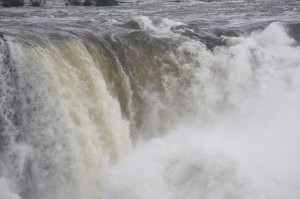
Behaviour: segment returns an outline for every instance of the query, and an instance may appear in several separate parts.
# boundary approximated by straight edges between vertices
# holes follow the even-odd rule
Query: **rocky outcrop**
[[[96,0],[96,6],[113,6],[118,4],[118,1],[116,0]]]
[[[118,1],[116,0],[67,0],[66,3],[66,5],[75,5],[73,6],[81,5],[88,6],[92,5],[101,6],[111,6],[118,5]]]
[[[30,5],[36,7],[38,7],[44,4],[45,4],[45,0],[30,0]]]
[[[3,0],[2,2],[2,6],[4,7],[8,7],[15,6],[13,7],[22,6],[24,5],[24,0]]]

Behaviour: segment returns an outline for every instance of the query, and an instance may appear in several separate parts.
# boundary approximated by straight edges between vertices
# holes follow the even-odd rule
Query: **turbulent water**
[[[43,7],[0,8],[0,69],[0,199],[216,199],[300,199],[300,5],[300,1],[295,0],[211,1],[174,1],[160,0],[124,1],[115,7],[66,7],[63,1],[50,1]]]

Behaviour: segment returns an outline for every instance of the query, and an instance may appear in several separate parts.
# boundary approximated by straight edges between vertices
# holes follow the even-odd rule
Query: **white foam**
[[[110,93],[103,74],[89,49],[80,41],[65,41],[56,46],[48,44],[41,46],[29,47],[16,44],[11,46],[12,55],[20,68],[20,80],[24,110],[29,115],[23,116],[26,140],[31,147],[11,146],[14,159],[6,164],[15,166],[1,172],[0,184],[0,192],[5,199],[20,199],[18,193],[23,192],[29,199],[31,194],[38,198],[61,198],[146,199],[172,199],[193,198],[213,199],[254,198],[259,199],[300,198],[300,159],[298,158],[300,150],[300,123],[300,50],[280,23],[273,23],[264,30],[254,32],[248,37],[227,37],[228,45],[216,48],[212,51],[207,50],[204,44],[187,38],[183,41],[175,37],[181,46],[165,55],[172,64],[168,67],[177,67],[174,74],[163,74],[162,79],[167,99],[165,100],[147,90],[143,93],[157,108],[147,107],[150,112],[146,118],[155,131],[158,122],[167,123],[173,107],[177,117],[183,117],[176,127],[168,127],[168,134],[163,136],[161,131],[155,134],[161,136],[148,141],[141,141],[131,152],[128,124],[123,118],[119,102]],[[164,19],[151,20],[146,17],[140,17],[141,27],[163,36],[172,36],[171,28],[180,24]],[[150,116],[160,114],[161,106],[169,114],[161,121]],[[32,185],[19,179],[22,175]]]
[[[178,127],[170,131],[168,135],[140,144],[122,161],[111,169],[107,175],[103,190],[103,199],[148,199],[152,198],[171,199],[193,198],[214,199],[250,198],[263,199],[300,198],[300,161],[299,157],[300,147],[300,126],[299,122],[300,114],[300,48],[293,46],[293,41],[286,32],[283,26],[278,23],[273,23],[261,32],[255,32],[249,37],[232,38],[236,41],[233,45],[217,48],[211,55],[201,44],[184,42],[177,55],[178,63],[185,63],[181,69],[184,75],[188,75],[193,83],[190,88],[185,88],[190,95],[190,102],[198,111],[192,122],[183,121]],[[208,117],[212,121],[208,123],[204,119]]]
[[[7,179],[3,178],[5,177],[0,177],[0,187],[1,199],[21,199],[19,195],[16,193],[12,192],[7,182]]]
[[[255,124],[242,125],[243,123],[228,121],[216,128],[203,129],[198,126],[183,126],[163,138],[155,139],[143,146],[136,148],[134,152],[121,163],[110,170],[104,189],[104,198],[133,198],[146,199],[155,197],[159,199],[194,198],[225,198],[271,198],[275,199],[299,196],[299,181],[300,173],[297,169],[300,165],[298,154],[300,147],[296,140],[300,138],[298,133],[288,131],[288,135],[284,135],[289,128],[278,131],[276,126],[270,127],[270,123],[265,127],[259,127]]]
[[[172,32],[171,29],[177,26],[184,25],[184,23],[175,21],[165,18],[160,18],[150,19],[149,17],[140,15],[142,16],[137,16],[133,18],[134,20],[138,22],[142,29],[148,31],[157,37],[165,37],[173,35],[177,35]]]
[[[21,75],[19,80],[22,91],[19,97],[22,102],[22,111],[27,114],[21,115],[23,124],[22,128],[24,136],[24,144],[29,147],[22,147],[22,143],[9,144],[12,152],[4,151],[7,158],[3,160],[7,169],[1,168],[1,175],[7,176],[13,186],[17,188],[16,192],[26,199],[37,198],[49,199],[56,198],[90,198],[88,199],[99,198],[99,188],[102,182],[103,173],[123,155],[130,149],[129,130],[127,121],[123,119],[119,105],[116,99],[111,96],[101,72],[83,44],[78,41],[67,41],[57,46],[49,45],[30,47],[14,44],[10,48],[15,63]],[[3,189],[11,199],[15,199],[16,196],[8,192],[3,184]]]

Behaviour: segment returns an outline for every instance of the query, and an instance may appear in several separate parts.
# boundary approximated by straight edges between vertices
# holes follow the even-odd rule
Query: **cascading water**
[[[20,75],[20,95],[21,122],[12,126],[20,130],[18,140],[6,134],[11,134],[10,130],[5,130],[2,135],[14,140],[6,146],[14,150],[7,156],[13,156],[14,161],[10,165],[4,158],[3,167],[11,172],[3,174],[16,179],[18,191],[25,198],[60,198],[69,197],[92,198],[99,197],[98,188],[100,184],[102,173],[124,153],[129,149],[130,145],[128,133],[128,124],[122,117],[119,105],[115,99],[111,97],[101,72],[82,43],[74,41],[67,41],[57,47],[46,43],[43,47],[37,46],[28,46],[12,45],[10,49],[13,57],[17,57],[15,65],[19,65],[18,71]],[[27,150],[13,151],[21,145]],[[6,157],[7,153],[4,148],[3,153]],[[14,166],[20,167],[15,171]],[[14,114],[9,112],[8,115]]]
[[[189,101],[194,108],[192,119],[182,121],[165,136],[153,139],[149,142],[140,144],[119,164],[113,167],[106,176],[104,188],[104,198],[137,198],[141,199],[156,198],[229,198],[297,198],[299,194],[299,166],[300,160],[298,156],[300,148],[298,144],[299,134],[299,77],[300,50],[281,24],[273,23],[262,31],[254,32],[248,37],[225,37],[225,41],[229,46],[217,47],[211,54],[205,50],[202,45],[189,41],[183,43],[177,50],[178,55],[176,58],[189,76],[190,86],[181,88],[190,95]]]
[[[125,4],[119,8],[109,8],[101,10],[69,7],[65,10],[50,4],[46,13],[50,20],[35,8],[0,10],[0,31],[3,35],[0,40],[0,199],[146,199],[150,198],[165,199],[225,199],[250,198],[261,199],[300,198],[299,124],[300,112],[300,78],[299,21],[293,19],[297,14],[299,2],[279,3],[271,10],[284,13],[284,18],[263,9],[273,4],[269,2],[202,2],[194,1],[178,3],[164,1],[161,8],[156,6],[154,1]],[[204,19],[204,12],[210,13],[210,18]],[[236,20],[234,13],[239,13],[241,20]],[[250,15],[258,7],[256,17]],[[16,15],[14,19],[9,19],[12,13]],[[246,12],[240,5],[247,5]],[[28,15],[27,9],[36,16]],[[168,16],[165,12],[166,8],[170,9]],[[138,13],[132,16],[131,9]],[[79,19],[79,12],[83,13],[83,17]],[[15,24],[21,24],[17,30]]]

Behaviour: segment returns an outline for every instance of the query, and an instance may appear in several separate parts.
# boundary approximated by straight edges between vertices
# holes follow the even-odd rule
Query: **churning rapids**
[[[116,7],[65,7],[63,0],[48,1],[44,7],[0,8],[0,64],[0,199],[300,199],[300,0],[223,1],[204,2],[193,0],[180,2],[163,0],[125,1]]]

